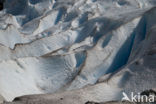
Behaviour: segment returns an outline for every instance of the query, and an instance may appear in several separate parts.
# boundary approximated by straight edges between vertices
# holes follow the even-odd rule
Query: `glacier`
[[[156,35],[155,37],[156,29],[156,1],[154,0],[73,0],[2,0],[4,3],[4,8],[0,12],[0,95],[3,100],[9,104],[34,104],[63,104],[84,104],[89,101],[97,102],[118,101],[122,100],[122,92],[128,93],[132,92],[136,93],[151,89],[156,90],[155,74],[156,64]]]

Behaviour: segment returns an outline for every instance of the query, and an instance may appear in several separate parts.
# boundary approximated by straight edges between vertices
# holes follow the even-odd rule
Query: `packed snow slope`
[[[98,102],[102,102],[116,100],[121,100],[123,90],[126,94],[132,91],[137,93],[149,89],[155,89],[156,83],[156,70],[156,34],[156,8],[153,7],[156,5],[156,0],[6,0],[4,4],[4,9],[0,13],[0,95],[3,96],[6,101],[11,101],[16,97],[26,95],[38,94],[57,93],[53,95],[48,95],[30,96],[34,99],[39,98],[46,100],[49,100],[55,102],[54,104],[61,104],[60,96],[63,97],[65,104],[83,104],[89,100]]]

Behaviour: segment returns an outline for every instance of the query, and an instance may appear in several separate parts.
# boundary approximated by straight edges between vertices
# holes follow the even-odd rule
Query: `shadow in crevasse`
[[[95,44],[96,44],[99,39],[104,35],[113,30],[119,27],[126,22],[123,20],[115,20],[108,18],[104,17],[100,17],[98,18],[92,19],[88,21],[86,21],[79,26],[82,27],[82,31],[81,29],[78,35],[78,39],[77,37],[76,43],[78,43],[82,41],[87,37],[89,36],[93,37],[93,40]]]
[[[29,21],[41,15],[41,13],[40,13],[35,9],[33,8],[35,7],[33,7],[28,4],[28,0],[5,0],[4,7],[5,8],[7,13],[10,14],[17,16],[26,16],[24,17],[19,19],[18,17],[17,20],[21,25],[23,25]]]
[[[29,2],[32,4],[36,4],[44,1],[46,0],[29,0]]]
[[[148,79],[154,78],[155,74],[153,68],[154,70],[153,66],[155,66],[155,61],[154,57],[150,59],[146,58],[145,59],[145,55],[147,54],[142,53],[144,54],[143,57],[144,57],[143,60],[144,60],[142,65],[141,63],[140,65],[139,61],[134,61],[136,62],[132,64],[134,65],[130,65],[129,68],[132,71],[138,73],[137,75],[141,75],[136,77],[139,78],[137,79],[141,79],[141,81],[135,80],[134,81],[130,76],[130,73],[128,73],[128,72],[123,75],[121,81],[122,83],[119,85],[123,87],[123,86],[127,85],[128,79],[133,80],[133,84],[134,83],[137,84],[139,85],[137,85],[139,89],[137,90],[140,90],[140,88],[144,88],[142,90],[145,88],[151,89],[151,86],[147,86],[152,84],[152,82]],[[138,48],[137,45],[141,42],[146,38],[147,39],[149,38],[150,34],[149,34],[152,29],[153,31],[152,27],[156,25],[156,19],[155,21],[156,15],[156,8],[152,8],[152,9],[145,13],[138,26],[138,28],[136,28],[135,41],[135,46],[132,47],[134,47],[132,51]],[[149,53],[151,48],[152,47],[143,48],[145,47],[143,46],[137,53],[144,51],[146,53],[148,51],[145,50],[148,50]],[[129,61],[135,60],[135,58],[136,58],[138,54],[135,54],[135,56],[133,55]],[[155,43],[152,42],[154,39],[154,37],[152,37],[153,40],[151,40],[151,44],[150,46],[151,46]],[[136,67],[140,67],[141,69],[142,70],[138,70],[138,68]],[[151,70],[152,71],[148,71],[151,69],[148,67],[152,67]],[[144,74],[146,73],[146,78]],[[128,76],[125,74],[129,74]],[[134,88],[130,89],[130,90],[134,90],[132,89]],[[135,79],[136,76],[134,76]],[[147,66],[145,67],[142,66]],[[141,86],[144,85],[143,87]],[[151,55],[150,57],[152,57]]]
[[[117,53],[111,65],[104,74],[106,74],[111,73],[116,71],[127,63],[129,58],[130,54],[131,53],[134,42],[135,39],[138,38],[136,42],[134,43],[140,44],[138,43],[145,39],[146,31],[146,15],[144,15],[141,19],[140,21],[132,33],[127,39],[123,45],[121,47]],[[91,20],[86,23],[83,24],[84,28],[80,31],[79,36],[76,42],[78,42],[83,41],[86,37],[91,36],[94,38],[94,43],[96,44],[99,39],[104,35],[116,29],[122,25],[126,23],[127,23],[127,21],[124,21],[124,19],[115,20],[103,17],[102,18],[98,18],[94,19]],[[105,40],[102,46],[105,47],[108,43],[111,38],[111,35],[109,35]],[[93,28],[96,28],[95,25],[97,23],[101,24],[100,31],[98,31],[95,29]],[[128,22],[130,21],[135,18],[130,18]]]
[[[145,39],[145,37],[147,30],[147,22],[146,15],[143,15],[143,16],[137,26],[134,30],[130,36],[121,47],[117,53],[112,63],[110,68],[108,69],[106,73],[109,74],[107,73],[117,72],[118,70],[119,69],[125,65],[125,63],[126,65],[129,59],[129,57],[132,51],[132,46],[133,48],[137,46],[134,46],[134,44],[136,45],[140,43],[141,41]],[[113,73],[110,77],[114,75]]]
[[[0,11],[3,10],[4,6],[4,4],[5,0],[0,0]]]
[[[113,62],[111,66],[108,70],[107,73],[114,72],[116,71],[126,64],[127,64],[128,60],[129,62],[129,57],[132,51],[136,49],[138,44],[144,40],[148,31],[156,24],[155,17],[156,19],[156,7],[153,8],[149,10],[150,11],[145,12],[136,28],[134,30],[130,37],[127,39],[116,55]]]
[[[59,24],[59,22],[61,19],[65,14],[67,9],[65,7],[61,7],[60,9],[59,7],[59,12],[55,21],[55,26],[58,22]]]
[[[4,7],[5,5],[6,11],[6,12],[14,15],[18,15],[24,13],[23,11],[28,7],[28,0],[5,0]]]

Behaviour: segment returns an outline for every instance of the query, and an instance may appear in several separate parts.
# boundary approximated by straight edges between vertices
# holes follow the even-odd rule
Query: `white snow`
[[[0,13],[0,94],[4,97],[6,101],[12,101],[15,97],[32,94],[42,94],[60,92],[65,91],[62,96],[68,95],[67,99],[73,95],[78,97],[81,99],[75,100],[75,104],[78,104],[79,101],[83,103],[89,99],[99,102],[114,100],[120,100],[121,98],[122,91],[129,92],[133,91],[138,92],[148,89],[154,89],[155,83],[155,49],[155,40],[156,8],[153,8],[156,4],[155,0],[21,0],[5,0],[4,9]],[[68,104],[75,99],[65,101]]]

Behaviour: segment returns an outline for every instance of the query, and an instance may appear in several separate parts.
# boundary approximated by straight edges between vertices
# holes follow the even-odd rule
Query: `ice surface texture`
[[[137,93],[149,89],[154,89],[156,85],[155,80],[156,79],[155,72],[156,67],[155,63],[156,59],[155,53],[156,41],[155,31],[156,21],[156,8],[153,8],[156,4],[155,0],[6,0],[4,4],[4,8],[0,13],[0,90],[0,94],[4,97],[6,101],[12,101],[15,97],[32,94],[43,94],[67,91],[60,95],[65,97],[65,104],[74,104],[69,102],[75,101],[75,104],[83,104],[89,100],[101,102],[121,99],[121,92],[124,91],[128,93],[132,91]],[[57,93],[54,97],[51,95],[47,95],[55,102],[58,95]],[[73,95],[73,99],[68,100]]]

